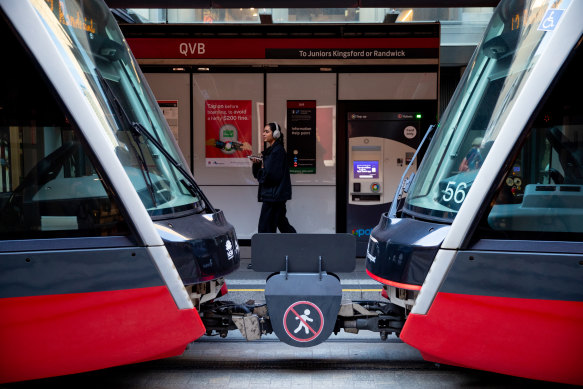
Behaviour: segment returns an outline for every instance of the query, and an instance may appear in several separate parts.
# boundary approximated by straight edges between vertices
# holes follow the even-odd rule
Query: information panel
[[[175,139],[178,143],[179,138],[178,125],[178,100],[157,100],[158,104],[161,109],[164,116]]]
[[[296,100],[287,100],[287,123],[288,129],[287,134],[288,138],[287,143],[287,149],[290,169],[290,173],[295,174],[316,174],[316,100],[310,100],[302,101]]]

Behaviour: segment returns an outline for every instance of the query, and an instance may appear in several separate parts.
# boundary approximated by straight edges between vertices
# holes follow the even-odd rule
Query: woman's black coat
[[[258,201],[263,202],[287,201],[291,199],[292,190],[289,169],[286,152],[280,138],[273,145],[262,152],[263,158],[263,169],[260,163],[254,163],[252,167],[253,176],[259,181],[258,193]]]

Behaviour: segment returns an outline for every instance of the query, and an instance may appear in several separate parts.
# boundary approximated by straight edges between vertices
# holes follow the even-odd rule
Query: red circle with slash
[[[286,332],[293,340],[300,342],[308,342],[313,340],[320,335],[324,326],[324,317],[319,307],[314,303],[307,301],[298,301],[288,307],[283,316],[283,325]],[[288,327],[288,320],[290,322],[291,331]],[[295,329],[291,324],[293,322]]]

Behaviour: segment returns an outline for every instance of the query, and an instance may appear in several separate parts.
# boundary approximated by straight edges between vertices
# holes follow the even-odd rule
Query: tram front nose
[[[381,217],[380,222],[372,231],[367,250],[366,259],[366,272],[374,279],[384,284],[411,290],[419,290],[424,281],[436,255],[449,229],[449,225],[437,224],[409,218],[404,219],[390,218],[386,212]]]
[[[167,220],[157,220],[155,224],[175,265],[184,284],[190,285],[223,277],[237,270],[240,264],[240,252],[234,227],[226,221],[221,210],[213,214],[195,214]]]

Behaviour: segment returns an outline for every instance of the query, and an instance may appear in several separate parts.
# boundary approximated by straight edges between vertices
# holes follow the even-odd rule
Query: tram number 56
[[[455,203],[461,204],[465,200],[466,194],[467,184],[463,182],[458,184],[454,181],[449,181],[444,191],[444,194],[442,198],[443,202],[448,202],[453,199]]]

